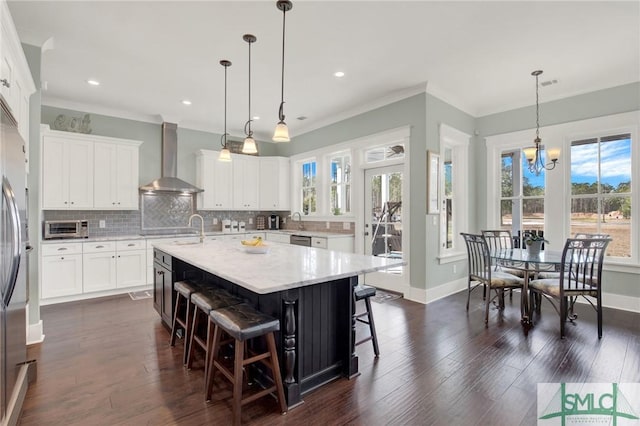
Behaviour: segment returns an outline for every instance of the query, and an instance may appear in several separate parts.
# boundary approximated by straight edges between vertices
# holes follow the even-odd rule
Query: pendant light
[[[252,120],[251,115],[251,44],[256,42],[257,38],[253,35],[249,34],[245,34],[242,39],[247,42],[249,47],[249,58],[248,67],[249,71],[248,76],[249,76],[248,81],[249,81],[248,88],[249,88],[248,93],[248,107],[248,120],[245,124],[245,131],[246,137],[243,144],[242,153],[247,154],[253,154],[257,153],[257,149],[255,141],[253,138],[253,133],[251,129],[251,124]]]
[[[228,148],[227,143],[227,135],[228,137],[227,128],[227,68],[233,64],[227,60],[221,60],[220,63],[224,68],[225,79],[224,92],[224,132],[221,138],[222,149],[220,152],[218,160],[224,162],[231,162],[231,154]]]
[[[551,161],[552,162],[545,165],[542,158],[541,147],[541,140],[539,136],[539,102],[538,87],[539,89],[538,78],[544,72],[541,70],[536,70],[531,73],[536,79],[536,137],[534,140],[534,147],[525,148],[523,151],[528,162],[528,168],[531,173],[535,173],[536,176],[540,174],[543,170],[550,170],[554,169],[559,158],[560,152],[558,148],[547,150],[548,156]]]
[[[284,120],[285,118],[283,110],[284,104],[284,80],[285,36],[285,28],[286,12],[292,9],[292,2],[288,0],[279,0],[277,3],[277,8],[283,12],[282,43],[282,52],[281,75],[281,102],[279,108],[279,114],[278,112],[279,121],[276,126],[272,140],[275,142],[289,142],[290,140],[288,127]]]

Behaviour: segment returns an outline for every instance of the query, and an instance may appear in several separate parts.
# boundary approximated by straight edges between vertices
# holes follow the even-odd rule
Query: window
[[[316,162],[314,161],[302,162],[301,172],[302,170],[302,191],[301,196],[302,204],[301,209],[304,215],[308,215],[316,212],[317,204],[316,179],[317,172],[316,167]]]
[[[441,207],[440,212],[440,253],[441,263],[446,258],[445,262],[459,260],[456,256],[466,253],[465,245],[460,236],[460,232],[468,232],[468,203],[469,197],[468,188],[469,184],[468,177],[468,147],[471,136],[441,123],[440,130],[440,152],[442,163],[440,178]]]
[[[523,150],[518,149],[501,152],[501,185],[500,208],[500,228],[511,231],[514,236],[524,235],[524,232],[535,231],[539,234],[544,235],[544,211],[545,179],[546,171],[544,170],[538,175],[530,171]],[[544,151],[542,151],[543,161],[544,163]]]
[[[364,154],[365,159],[365,163],[373,163],[398,159],[403,159],[405,151],[404,144],[400,143],[396,143],[391,145],[377,147],[366,150]]]
[[[571,205],[570,220],[571,234],[582,233],[605,233],[611,236],[612,240],[607,250],[607,256],[622,257],[631,257],[632,236],[631,179],[632,170],[631,139],[630,133],[610,136],[571,141]]]
[[[330,196],[330,214],[337,215],[345,214],[351,212],[351,156],[343,154],[331,157],[329,162],[330,166],[330,180],[329,184]]]

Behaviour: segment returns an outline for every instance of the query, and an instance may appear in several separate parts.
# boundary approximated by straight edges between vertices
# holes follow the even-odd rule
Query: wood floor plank
[[[273,397],[266,397],[242,408],[242,424],[266,426],[287,425],[410,425],[532,425],[536,423],[536,386],[542,382],[603,381],[640,382],[640,314],[611,310],[605,312],[604,337],[598,341],[595,325],[595,314],[584,306],[577,307],[579,318],[575,325],[567,325],[567,339],[559,339],[559,318],[551,306],[545,304],[534,328],[525,334],[519,322],[519,293],[507,300],[504,312],[491,307],[488,328],[484,323],[484,305],[479,292],[473,295],[469,312],[465,311],[466,295],[463,291],[425,306],[401,299],[373,304],[382,356],[375,359],[370,341],[357,347],[361,375],[351,380],[339,379],[304,396],[303,404],[282,416]],[[204,402],[203,364],[200,356],[190,371],[182,367],[182,341],[174,347],[169,347],[169,332],[163,327],[150,299],[133,301],[127,295],[42,307],[46,338],[44,342],[27,348],[29,357],[38,361],[38,380],[29,387],[20,421],[23,426],[39,425],[227,425],[231,420],[230,387],[220,376],[215,380],[212,402]],[[358,325],[357,333],[367,335],[367,327]]]

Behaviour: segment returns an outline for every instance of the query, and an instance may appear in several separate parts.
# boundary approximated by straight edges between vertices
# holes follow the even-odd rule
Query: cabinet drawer
[[[43,256],[59,255],[64,254],[82,254],[82,243],[62,243],[58,244],[41,244],[41,252]]]
[[[83,243],[83,253],[94,253],[107,252],[111,252],[115,251],[116,247],[115,242],[111,241],[107,241],[105,242],[101,242]]]
[[[129,240],[117,241],[116,244],[117,251],[140,250],[146,249],[146,244],[145,240]]]
[[[326,238],[316,237],[312,237],[311,242],[312,247],[327,249],[328,245],[327,239]]]

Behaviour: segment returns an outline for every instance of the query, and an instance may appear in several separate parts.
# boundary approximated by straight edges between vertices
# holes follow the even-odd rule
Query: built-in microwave
[[[43,231],[44,239],[82,238],[88,238],[88,220],[52,220],[50,221],[44,221],[44,229]]]

